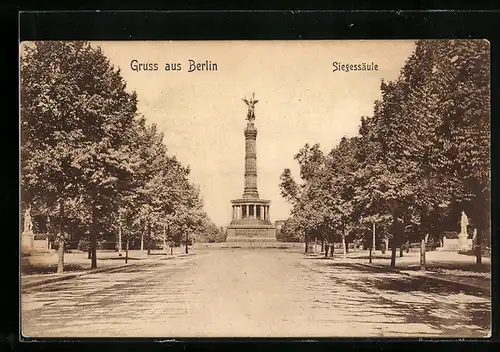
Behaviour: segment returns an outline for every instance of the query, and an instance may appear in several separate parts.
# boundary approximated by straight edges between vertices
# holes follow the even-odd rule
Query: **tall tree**
[[[131,126],[136,110],[136,93],[128,93],[119,71],[115,70],[99,48],[94,48],[87,42],[55,42],[36,42],[24,46],[21,61],[21,114],[22,172],[24,195],[28,199],[34,197],[34,193],[46,199],[49,206],[57,206],[62,220],[59,239],[60,247],[58,272],[62,272],[62,257],[64,252],[65,218],[65,208],[67,201],[76,195],[83,192],[87,195],[92,217],[92,267],[96,267],[97,218],[99,213],[131,171],[128,164],[126,149],[127,131]]]

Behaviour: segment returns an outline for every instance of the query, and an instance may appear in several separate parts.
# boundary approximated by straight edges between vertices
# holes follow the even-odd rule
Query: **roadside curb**
[[[180,254],[171,256],[172,255],[166,255],[166,257],[162,258],[158,258],[158,260],[169,260],[184,257],[188,257],[196,254],[191,252],[187,254],[185,253]]]
[[[126,264],[122,264],[117,266],[107,267],[97,269],[93,269],[85,271],[72,274],[64,274],[61,276],[52,277],[25,284],[21,284],[21,288],[22,290],[45,285],[57,282],[64,281],[76,278],[87,275],[106,272],[112,273],[110,272],[118,271],[124,268],[133,266],[150,264],[157,261],[164,260],[175,259],[181,257],[185,257],[190,256],[195,254],[193,253],[189,253],[187,254],[183,254],[171,256],[164,258],[155,258],[148,262],[142,262],[140,261]]]
[[[380,271],[388,272],[392,272],[397,273],[408,276],[411,276],[411,274],[404,272],[401,271],[397,269],[392,268],[382,267],[376,265],[363,263],[351,263],[357,266],[362,266],[364,267],[376,269]]]
[[[481,286],[471,284],[466,282],[458,281],[442,277],[439,277],[431,274],[419,272],[412,273],[404,272],[398,269],[377,266],[377,265],[362,263],[353,263],[354,265],[361,266],[387,272],[392,272],[408,276],[409,277],[418,277],[436,281],[450,283],[471,288],[482,291],[484,293],[491,294],[491,289]]]
[[[25,284],[21,284],[21,289],[26,289],[44,285],[56,282],[77,278],[81,276],[104,272],[113,272],[113,271],[136,265],[136,263],[131,264],[123,264],[118,266],[108,267],[103,268],[99,269],[90,270],[73,274],[69,274],[62,276],[53,277]]]

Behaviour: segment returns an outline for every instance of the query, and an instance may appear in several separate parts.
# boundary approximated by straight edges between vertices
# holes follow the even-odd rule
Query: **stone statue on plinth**
[[[469,223],[468,218],[464,211],[462,211],[461,218],[461,233],[467,233],[467,227]]]
[[[249,122],[253,122],[255,119],[255,112],[254,114],[255,105],[258,101],[259,100],[255,100],[255,93],[252,93],[252,98],[249,100],[245,98],[242,98],[242,100],[246,103],[248,107],[247,118],[246,118]]]
[[[24,218],[24,222],[23,231],[21,235],[21,253],[28,253],[33,250],[34,245],[34,241],[33,226],[31,215],[31,206],[28,206],[25,211]]]
[[[469,225],[469,221],[467,216],[464,211],[462,211],[461,218],[461,230],[459,236],[459,251],[467,251],[470,249],[468,243],[468,237],[467,226]]]
[[[29,206],[27,209],[26,207],[24,218],[24,233],[31,233],[32,231],[33,224],[32,223],[31,214],[31,210]]]

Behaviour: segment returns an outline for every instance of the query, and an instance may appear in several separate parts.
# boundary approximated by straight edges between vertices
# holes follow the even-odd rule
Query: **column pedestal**
[[[247,216],[235,216],[227,228],[227,237],[226,242],[235,247],[252,247],[256,248],[263,247],[274,247],[279,243],[276,239],[276,228],[269,218],[269,200],[254,198],[243,198],[232,200],[233,208],[238,209],[246,209],[242,212]]]

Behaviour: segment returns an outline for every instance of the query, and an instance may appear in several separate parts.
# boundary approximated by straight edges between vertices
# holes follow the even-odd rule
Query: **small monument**
[[[34,247],[34,240],[33,225],[31,215],[31,208],[30,206],[26,208],[24,216],[24,226],[23,231],[21,235],[21,253],[28,253],[32,251]]]
[[[464,252],[469,250],[468,237],[467,227],[469,223],[468,217],[467,216],[464,211],[462,211],[461,218],[461,230],[459,236],[459,243],[458,247],[459,251]]]
[[[276,226],[272,224],[270,216],[270,200],[260,199],[257,187],[257,181],[256,144],[257,130],[254,125],[255,115],[255,104],[259,101],[255,99],[255,94],[253,94],[251,99],[242,99],[246,104],[248,108],[246,120],[249,120],[244,131],[245,141],[245,158],[244,189],[242,197],[231,201],[232,205],[232,220],[230,224],[227,228],[227,242],[243,246],[253,246],[257,247],[264,246],[271,243],[276,244]]]

